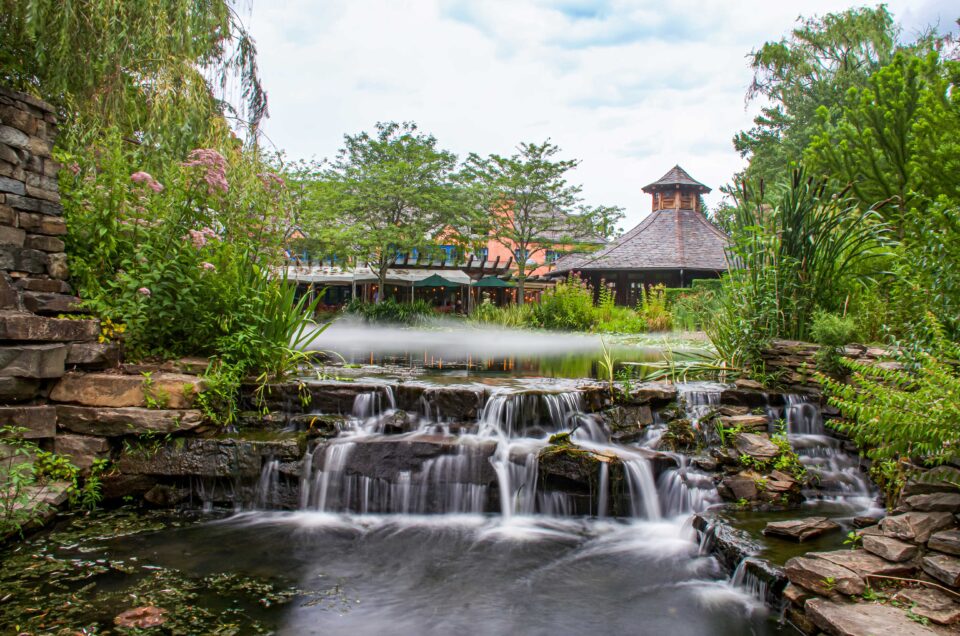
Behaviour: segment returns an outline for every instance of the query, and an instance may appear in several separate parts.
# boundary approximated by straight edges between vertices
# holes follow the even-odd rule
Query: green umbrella
[[[494,276],[487,276],[470,285],[473,287],[492,288],[504,288],[515,287],[515,284],[504,281]]]
[[[453,288],[460,287],[462,284],[451,281],[436,274],[434,274],[426,278],[418,281],[413,284],[413,287],[418,288],[433,288],[438,287]]]

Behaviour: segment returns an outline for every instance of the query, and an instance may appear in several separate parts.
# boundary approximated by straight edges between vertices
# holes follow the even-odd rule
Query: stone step
[[[806,607],[808,615],[817,626],[832,636],[935,636],[937,632],[910,619],[903,610],[887,605],[867,603],[838,603],[819,598],[807,600]]]
[[[865,579],[871,575],[892,576],[907,576],[916,571],[916,563],[910,562],[892,563],[871,553],[864,550],[838,550],[826,552],[809,552],[806,557],[825,560],[848,569]]]
[[[71,463],[82,470],[89,469],[95,460],[109,457],[110,446],[106,438],[83,435],[64,434],[60,433],[54,439],[54,452],[70,459]]]
[[[753,430],[766,431],[770,420],[764,415],[756,415],[744,414],[746,415],[723,416],[719,418],[721,423],[727,428],[739,428],[743,430]]]
[[[303,453],[295,439],[262,442],[234,439],[187,439],[177,443],[135,445],[124,450],[116,464],[120,472],[127,475],[146,475],[176,477],[210,477],[255,478],[259,476],[264,458],[271,457],[284,461],[298,461]]]
[[[149,397],[161,408],[180,409],[188,409],[192,407],[197,393],[202,389],[202,382],[198,377],[184,374],[163,373],[152,375],[148,380],[145,376],[129,375],[113,373],[68,373],[54,386],[49,398],[55,402],[74,403],[86,406],[117,407],[147,407]]]
[[[940,492],[938,493],[933,493],[913,495],[905,498],[905,503],[916,511],[952,512],[956,512],[960,511],[960,492]]]
[[[108,437],[149,434],[164,434],[192,430],[201,424],[204,419],[200,410],[149,409],[137,407],[114,408],[110,407],[93,407],[57,405],[55,409],[57,424],[61,427],[75,433]]]
[[[824,559],[805,557],[794,557],[787,561],[784,569],[789,581],[794,584],[820,595],[830,595],[836,592],[849,596],[862,594],[866,588],[865,582],[859,575],[847,568]]]
[[[948,625],[960,622],[960,605],[950,596],[944,592],[933,588],[906,588],[896,593],[895,600],[911,605],[913,613],[926,618],[937,624]]]
[[[917,556],[919,550],[917,546],[894,538],[881,535],[863,535],[863,548],[867,551],[889,561],[896,562],[906,561]]]

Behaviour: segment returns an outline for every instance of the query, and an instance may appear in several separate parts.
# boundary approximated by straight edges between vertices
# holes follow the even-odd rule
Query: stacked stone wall
[[[821,345],[799,341],[783,340],[773,340],[762,353],[765,372],[776,378],[777,385],[789,393],[821,394],[821,387],[814,376],[817,368],[816,356]],[[854,344],[844,347],[844,357],[866,364],[876,364],[895,368],[899,364],[892,360],[893,352],[886,348]]]

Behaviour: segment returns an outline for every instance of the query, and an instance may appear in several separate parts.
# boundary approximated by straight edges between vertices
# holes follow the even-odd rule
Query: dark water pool
[[[745,593],[729,586],[713,559],[696,556],[697,547],[682,521],[624,523],[579,519],[515,518],[511,520],[477,516],[337,516],[313,513],[248,513],[214,521],[138,517],[130,513],[109,513],[99,520],[84,519],[5,551],[1,591],[7,596],[0,617],[28,631],[64,627],[109,633],[114,615],[128,608],[152,604],[167,610],[168,628],[179,626],[179,633],[256,633],[350,635],[380,634],[549,635],[581,634],[758,635],[783,633],[760,604]]]

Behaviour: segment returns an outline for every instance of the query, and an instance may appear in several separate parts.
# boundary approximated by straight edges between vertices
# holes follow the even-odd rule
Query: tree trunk
[[[517,298],[517,304],[522,306],[525,302],[525,260],[522,264],[518,259],[518,275]],[[520,253],[525,254],[525,250]]]

